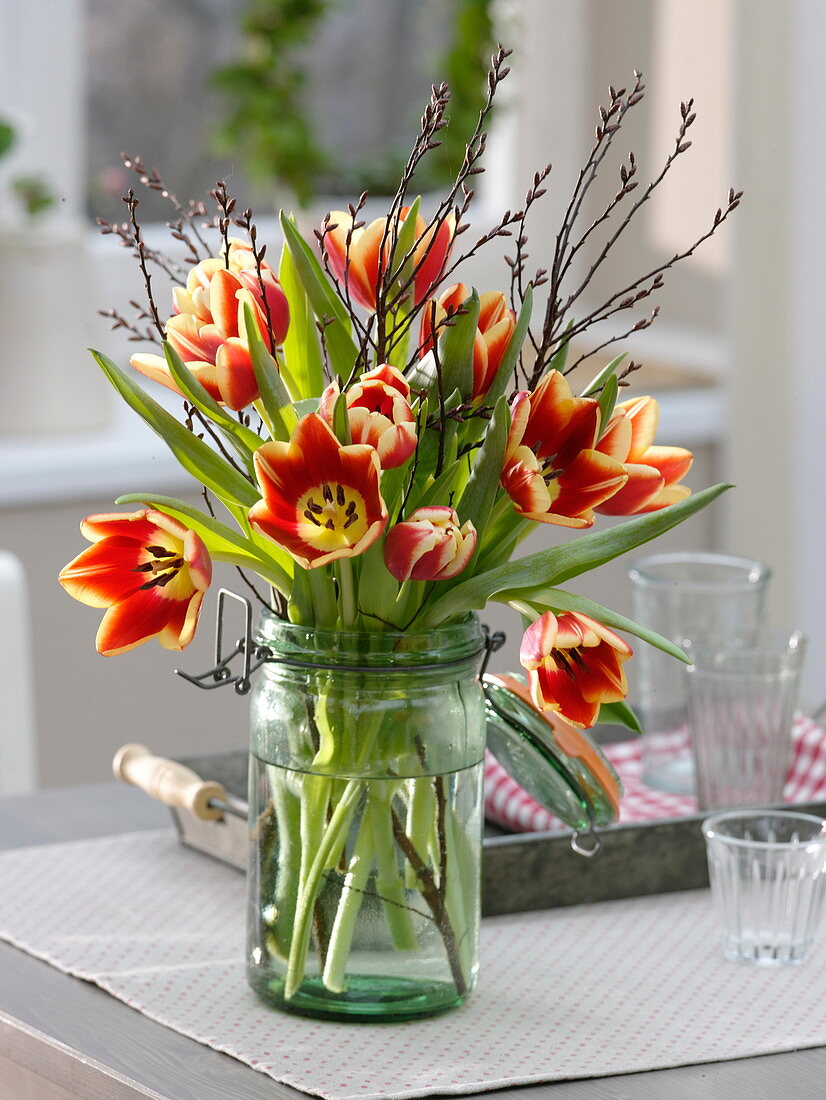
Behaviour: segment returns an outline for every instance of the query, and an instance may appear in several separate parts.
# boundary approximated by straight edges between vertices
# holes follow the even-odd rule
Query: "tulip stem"
[[[337,570],[339,589],[339,620],[341,628],[352,628],[355,624],[357,609],[352,562],[345,557],[337,561]]]

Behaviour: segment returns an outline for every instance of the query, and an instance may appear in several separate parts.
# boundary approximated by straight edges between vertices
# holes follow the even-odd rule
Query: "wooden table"
[[[143,1096],[162,1100],[271,1100],[305,1095],[154,1022],[89,983],[71,977],[6,944],[0,943],[0,1100],[132,1100]],[[820,1100],[826,1093],[826,1047],[802,1051],[638,1074],[509,1089],[504,1095],[525,1100],[721,1100],[775,1100],[779,1096],[793,1096],[797,1100]],[[0,800],[0,849],[161,827],[169,823],[169,813],[136,790],[111,784],[49,791],[30,796]]]

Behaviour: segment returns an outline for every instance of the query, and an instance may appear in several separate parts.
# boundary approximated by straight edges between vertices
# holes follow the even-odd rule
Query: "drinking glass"
[[[712,644],[733,640],[751,640],[762,620],[765,593],[772,571],[755,560],[712,553],[684,552],[650,556],[632,563],[629,571],[634,619],[682,645],[690,640]],[[687,715],[687,685],[684,664],[649,645],[637,646],[635,665],[634,702],[644,730],[642,745],[644,780],[649,786],[688,795],[695,790],[694,762],[690,744]]]
[[[724,955],[732,961],[767,967],[798,964],[807,957],[817,931],[823,903],[826,865],[826,821],[812,815],[783,811],[754,810],[723,813],[708,818],[701,827],[706,841],[713,906],[720,931]]]
[[[693,663],[687,668],[689,726],[695,762],[698,804],[701,810],[779,803],[792,755],[792,723],[806,644],[801,632],[773,629],[760,631],[750,645],[732,642],[722,647],[686,644]]]

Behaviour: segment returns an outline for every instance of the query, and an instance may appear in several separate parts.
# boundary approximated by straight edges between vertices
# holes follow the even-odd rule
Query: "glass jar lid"
[[[533,799],[578,833],[617,822],[622,788],[619,776],[586,731],[575,728],[555,714],[537,710],[532,703],[527,685],[513,674],[487,675],[483,678],[487,724],[487,746],[499,763]]]

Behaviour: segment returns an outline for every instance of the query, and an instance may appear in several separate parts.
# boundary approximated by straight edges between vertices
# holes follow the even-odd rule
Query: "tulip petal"
[[[649,446],[644,454],[643,460],[646,464],[655,467],[663,477],[667,485],[672,485],[681,480],[689,471],[693,462],[693,454],[684,448],[663,446]]]
[[[650,512],[657,511],[688,498],[692,494],[689,486],[679,485],[664,487],[658,495],[638,510],[640,514]]]
[[[551,511],[553,515],[572,518],[585,518],[593,522],[592,509],[613,495],[628,479],[622,464],[595,450],[584,450],[579,453],[556,482],[558,492],[554,496],[554,481],[548,486],[552,498]]]
[[[182,396],[180,390],[172,376],[165,358],[152,354],[139,354],[131,356],[130,363],[132,367],[147,377]],[[217,372],[214,364],[205,362],[189,361],[186,365],[195,378],[215,400],[221,400],[221,394],[217,381]]]
[[[176,602],[166,624],[157,636],[159,643],[166,649],[179,651],[185,649],[193,639],[197,625],[203,597],[202,593],[197,593],[189,600]]]
[[[118,513],[96,514],[85,518],[80,525],[80,530],[87,539],[94,541],[110,536],[126,536],[140,543],[144,543],[154,535],[155,524],[150,517],[150,512],[144,509],[131,513]]]
[[[643,396],[622,403],[616,407],[626,412],[632,426],[632,441],[628,457],[632,461],[638,461],[654,440],[659,421],[659,406],[657,401],[649,396]]]
[[[578,728],[588,728],[594,725],[598,717],[600,702],[586,698],[573,680],[565,672],[542,665],[537,671],[528,673],[535,705],[542,709],[549,709],[560,713],[569,723]]]
[[[238,337],[232,337],[223,343],[216,357],[216,377],[223,402],[230,408],[237,411],[245,408],[260,397],[260,392],[253,368],[250,352],[246,342]]]
[[[538,667],[555,647],[558,628],[557,617],[551,612],[545,612],[525,630],[521,643],[519,658],[522,665],[527,669],[532,670]]]
[[[164,629],[170,614],[172,602],[156,588],[136,592],[128,599],[109,607],[101,622],[96,637],[96,648],[103,656],[113,656],[131,649],[156,636]]]
[[[384,554],[385,565],[393,577],[401,583],[412,578],[414,570],[422,555],[432,550],[439,540],[438,532],[424,523],[399,523],[391,529],[385,541]]]
[[[597,507],[597,511],[606,515],[635,515],[655,499],[665,485],[665,480],[653,466],[627,463],[624,468],[628,474],[628,480],[616,493]]]
[[[238,304],[237,295],[243,288],[239,278],[225,267],[215,272],[211,280],[209,288],[209,300],[210,312],[214,322],[222,335],[226,338],[239,336],[238,319]]]
[[[622,462],[628,459],[632,438],[632,424],[628,417],[622,414],[612,416],[606,431],[599,439],[598,448],[601,452]]]
[[[121,601],[138,591],[147,578],[135,569],[141,563],[143,555],[141,544],[131,538],[120,536],[113,536],[95,543],[82,552],[60,572],[58,579],[69,594],[79,601],[91,607],[104,608]]]
[[[374,447],[358,444],[341,446],[335,435],[320,415],[313,413],[299,420],[289,443],[268,443],[255,451],[254,462],[263,497],[248,513],[251,524],[287,550],[304,568],[315,568],[342,557],[360,554],[379,537],[387,522],[387,510],[379,491],[379,461]]]

